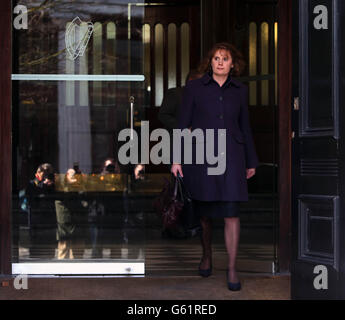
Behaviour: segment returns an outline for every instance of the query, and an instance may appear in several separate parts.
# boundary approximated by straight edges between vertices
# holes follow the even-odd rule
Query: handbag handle
[[[183,187],[183,188],[187,196],[187,197],[191,199],[191,197],[190,193],[186,187],[183,181],[183,179],[179,173],[177,174],[177,178],[175,179],[179,180],[180,186],[181,194],[183,194],[182,189],[182,185]]]
[[[179,176],[175,177],[175,181],[173,197],[175,200],[177,197],[177,195],[178,191],[179,191],[182,202],[184,201],[184,197],[183,195],[181,181],[181,177],[178,175]]]
[[[175,180],[174,191],[173,196],[175,200],[177,197],[178,182],[178,181],[177,177]]]
[[[182,202],[184,202],[184,198],[181,182],[181,178],[177,177],[176,179],[178,183],[178,187],[180,188],[178,188],[180,192],[180,197]]]

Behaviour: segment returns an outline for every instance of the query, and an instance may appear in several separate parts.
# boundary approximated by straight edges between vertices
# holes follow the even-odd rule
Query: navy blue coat
[[[206,163],[206,156],[204,164],[182,164],[182,169],[185,183],[193,199],[203,201],[248,201],[248,195],[246,173],[247,168],[255,168],[259,165],[255,149],[250,126],[248,112],[248,88],[240,82],[229,77],[222,87],[207,73],[200,79],[189,81],[185,88],[178,118],[178,129],[188,128],[195,129],[226,129],[226,169],[222,175],[209,175],[207,171],[208,167],[217,167]],[[215,132],[215,155],[218,155],[217,132]],[[194,149],[193,158],[195,153]]]

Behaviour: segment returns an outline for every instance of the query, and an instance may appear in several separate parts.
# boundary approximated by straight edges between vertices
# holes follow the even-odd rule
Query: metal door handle
[[[133,140],[134,121],[134,104],[135,98],[132,96],[131,95],[129,99],[130,105],[130,127],[131,129],[130,140]]]
[[[300,97],[294,97],[294,110],[298,111],[300,109],[299,98]]]

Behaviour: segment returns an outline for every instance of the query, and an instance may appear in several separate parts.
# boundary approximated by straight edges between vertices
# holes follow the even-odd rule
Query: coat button
[[[222,120],[223,119],[223,115],[220,115],[219,118],[220,119]]]
[[[223,101],[223,97],[221,95],[219,98],[220,101]]]

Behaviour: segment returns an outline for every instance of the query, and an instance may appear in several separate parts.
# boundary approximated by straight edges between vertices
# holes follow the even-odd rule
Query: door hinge
[[[299,97],[294,97],[294,110],[298,111],[300,108],[299,101]]]

